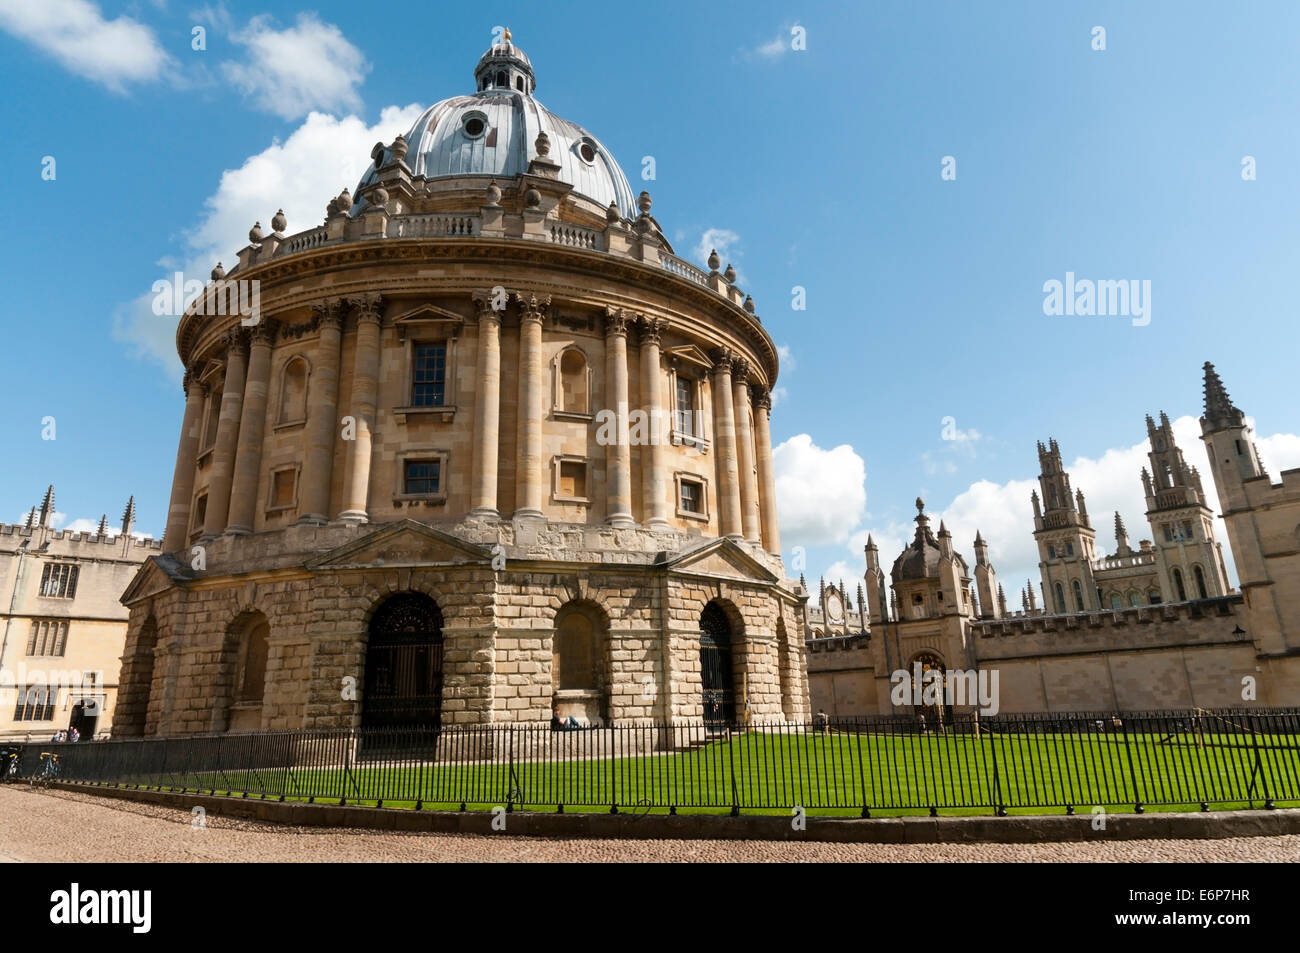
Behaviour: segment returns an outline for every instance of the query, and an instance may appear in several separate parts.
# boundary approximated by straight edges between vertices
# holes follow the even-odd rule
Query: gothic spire
[[[124,510],[122,526],[122,535],[127,536],[131,534],[136,517],[136,513],[133,494],[129,499]]]
[[[1231,402],[1225,387],[1212,363],[1208,361],[1204,364],[1205,379],[1204,385],[1205,419],[1210,423],[1219,427],[1239,425],[1243,422],[1243,415]]]
[[[48,488],[40,508],[39,525],[48,528],[54,512],[54,488],[51,483]]]

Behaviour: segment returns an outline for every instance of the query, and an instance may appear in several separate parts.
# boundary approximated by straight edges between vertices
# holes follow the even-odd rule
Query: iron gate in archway
[[[403,593],[388,599],[374,613],[369,628],[361,722],[362,729],[422,729],[436,732],[439,728],[443,675],[442,615],[436,603],[423,593]]]
[[[703,719],[706,727],[717,730],[733,725],[735,712],[734,695],[734,682],[731,645],[731,627],[723,610],[717,604],[711,603],[705,607],[700,620],[700,654]]]

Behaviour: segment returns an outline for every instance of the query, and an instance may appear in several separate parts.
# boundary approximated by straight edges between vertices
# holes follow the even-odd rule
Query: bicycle
[[[0,768],[0,782],[7,783],[12,783],[19,780],[20,755],[19,752],[10,750],[3,752],[4,763]]]
[[[51,752],[42,752],[40,766],[31,778],[31,787],[48,787],[51,781],[57,780],[60,768],[59,763],[59,757]]]

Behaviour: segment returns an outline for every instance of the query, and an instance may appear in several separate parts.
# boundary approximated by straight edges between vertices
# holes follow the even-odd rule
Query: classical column
[[[236,534],[250,534],[254,526],[269,389],[272,345],[276,325],[264,319],[251,329],[251,344],[229,505],[229,515],[226,532]]]
[[[311,382],[311,399],[308,411],[306,452],[303,468],[303,483],[300,497],[299,522],[323,523],[328,520],[335,438],[340,424],[337,413],[340,353],[344,309],[342,299],[334,298],[311,305],[319,333]]]
[[[550,300],[549,296],[527,298],[516,294],[520,307],[520,330],[516,488],[515,518],[541,518],[545,483],[542,437],[545,387],[542,348],[542,326]]]
[[[671,424],[664,412],[663,390],[664,378],[660,364],[661,335],[668,323],[665,319],[644,317],[640,320],[641,381],[644,409],[649,419],[649,446],[643,446],[641,452],[643,467],[644,518],[646,525],[652,528],[666,528],[668,524],[668,500],[665,461],[665,444],[671,437]]]
[[[628,437],[629,391],[627,359],[627,330],[633,316],[624,309],[606,308],[606,375],[604,392],[608,409],[614,413],[616,422],[615,437],[606,443],[606,471],[607,491],[606,522],[615,526],[634,526],[631,510],[631,457]]]
[[[766,552],[780,555],[780,546],[770,428],[771,399],[769,392],[764,388],[756,387],[753,400],[758,477],[763,546]]]
[[[734,361],[732,373],[733,406],[736,429],[736,436],[742,523],[744,538],[755,543],[761,543],[761,526],[758,485],[755,463],[755,455],[750,417],[750,402],[748,382],[749,364],[743,358]]]
[[[368,493],[371,463],[372,437],[376,415],[380,361],[380,336],[382,298],[377,293],[348,298],[348,302],[357,316],[352,385],[352,405],[349,409],[354,421],[354,437],[347,441],[342,508],[338,516],[341,520],[364,522],[368,521]]]
[[[500,336],[501,312],[493,308],[494,296],[489,292],[475,292],[473,296],[478,315],[478,332],[476,378],[476,397],[472,456],[471,515],[498,518],[497,500],[500,399]]]
[[[241,328],[229,332],[226,368],[224,378],[217,433],[212,456],[212,464],[203,539],[212,539],[220,535],[227,525],[239,428],[244,394],[248,355],[247,335]]]
[[[712,387],[717,444],[718,504],[720,535],[741,535],[743,531],[736,442],[736,431],[731,378],[731,368],[735,355],[728,348],[719,348],[714,353],[714,369]]]
[[[186,401],[175,466],[167,520],[161,549],[165,553],[175,552],[185,547],[195,475],[195,471],[203,404],[207,389],[198,379],[196,369],[186,370],[183,384],[186,395]]]

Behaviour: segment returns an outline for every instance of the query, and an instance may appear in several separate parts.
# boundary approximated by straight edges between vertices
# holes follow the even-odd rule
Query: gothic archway
[[[371,619],[365,661],[365,677],[360,726],[364,729],[439,729],[443,678],[443,621],[441,611],[433,599],[421,593],[409,592],[393,596],[378,606]]]
[[[952,712],[946,697],[947,677],[945,664],[939,654],[929,651],[922,651],[913,658],[909,673],[920,684],[913,689],[919,689],[920,704],[913,704],[913,710],[917,717],[918,725],[923,732],[940,730],[952,721]],[[930,696],[937,691],[937,697]]]

